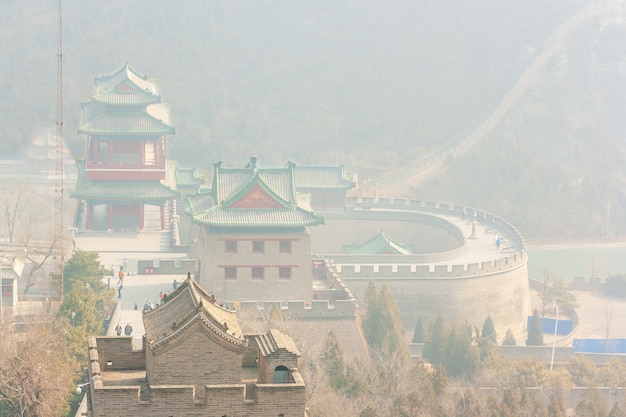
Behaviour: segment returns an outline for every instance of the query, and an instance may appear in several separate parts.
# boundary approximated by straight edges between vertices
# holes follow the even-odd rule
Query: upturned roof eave
[[[283,198],[274,191],[257,173],[244,183],[228,197],[222,201],[220,203],[222,207],[229,207],[240,199],[256,185],[257,185],[279,204],[286,209],[290,208],[296,202],[291,202]]]
[[[91,182],[87,182],[79,185],[75,190],[70,192],[70,198],[82,199],[88,201],[130,202],[161,202],[175,199],[180,197],[180,193],[162,184],[155,187],[160,191],[160,194],[148,196],[141,196],[140,193],[130,193],[125,195],[119,194],[110,194],[99,192],[89,191],[87,188],[91,186]],[[99,186],[104,188],[119,189],[119,184],[102,184]],[[136,185],[138,190],[145,190],[145,185],[140,184]]]
[[[94,136],[97,135],[120,136],[140,136],[171,135],[175,135],[175,128],[172,127],[158,131],[145,131],[131,132],[125,131],[105,130],[89,129],[84,125],[78,128],[78,134],[86,134]]]
[[[161,96],[152,96],[153,98],[130,103],[128,102],[122,102],[107,100],[104,96],[109,94],[109,91],[104,93],[98,94],[91,97],[91,101],[101,104],[108,105],[113,105],[117,107],[143,107],[147,106],[151,104],[157,104],[161,102]]]

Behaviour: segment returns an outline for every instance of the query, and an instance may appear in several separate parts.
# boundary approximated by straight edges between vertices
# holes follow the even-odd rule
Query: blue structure
[[[558,320],[558,326],[556,319],[550,318],[541,318],[541,329],[542,333],[555,334],[555,325],[557,328],[556,334],[560,335],[565,335],[570,334],[573,330],[574,326],[574,322],[571,320]],[[527,325],[528,329],[531,325],[533,316],[528,316]]]
[[[586,353],[626,353],[626,339],[574,339],[573,344],[575,352]]]

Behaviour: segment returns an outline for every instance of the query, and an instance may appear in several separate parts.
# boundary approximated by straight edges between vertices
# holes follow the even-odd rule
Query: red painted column
[[[107,206],[108,216],[108,229],[112,229],[113,227],[112,222],[113,224],[113,214],[112,205],[110,202]]]
[[[145,219],[144,221],[145,211],[145,206],[146,205],[142,204],[140,205],[139,206],[139,228],[143,230],[144,229],[144,225]]]
[[[86,228],[87,230],[91,230],[92,216],[92,206],[91,202],[89,202],[87,203],[86,214]]]

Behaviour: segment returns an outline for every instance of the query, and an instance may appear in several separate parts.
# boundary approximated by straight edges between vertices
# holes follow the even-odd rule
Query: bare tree
[[[11,338],[4,338],[0,343],[0,403],[4,403],[9,414],[2,415],[27,417],[36,416],[65,416],[68,411],[68,400],[72,392],[74,375],[72,361],[64,356],[64,334],[62,329],[56,329],[49,326],[37,326],[32,328],[26,334],[18,334]]]
[[[541,271],[543,278],[543,285],[542,308],[542,312],[541,317],[545,317],[546,296],[546,292],[550,282],[554,277],[555,273],[549,264],[546,263],[545,267]]]
[[[47,226],[52,215],[53,210],[49,203],[42,199],[41,192],[37,192],[32,186],[25,182],[20,181],[6,183],[0,185],[0,214],[9,243],[26,243],[49,235],[49,227],[42,227],[42,225]]]
[[[23,291],[25,295],[30,288],[36,284],[39,276],[42,271],[49,275],[49,271],[47,269],[49,262],[55,253],[56,249],[56,240],[53,240],[49,245],[43,248],[43,250],[27,247],[29,246],[24,246],[24,256],[30,263],[30,268],[24,278],[25,284]]]

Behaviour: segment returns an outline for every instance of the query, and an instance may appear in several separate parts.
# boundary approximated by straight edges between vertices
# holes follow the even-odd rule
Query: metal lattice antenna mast
[[[63,182],[64,178],[63,149],[63,90],[62,67],[62,0],[58,0],[58,39],[57,62],[57,96],[56,100],[57,104],[56,111],[56,154],[55,185],[55,210],[54,243],[57,247],[56,251],[57,255],[56,260],[59,265],[61,284],[60,298],[63,302],[64,282],[63,283],[64,264],[64,210],[63,205],[64,201],[64,189]]]

